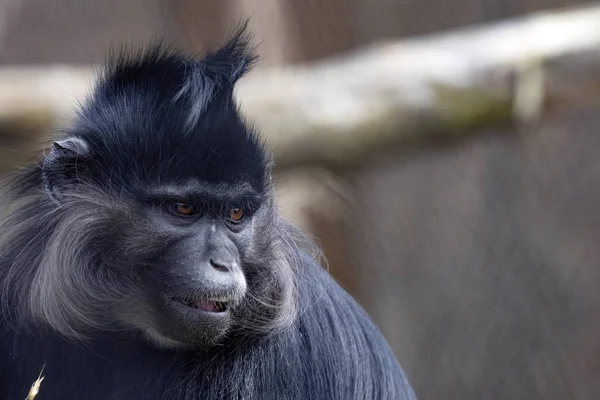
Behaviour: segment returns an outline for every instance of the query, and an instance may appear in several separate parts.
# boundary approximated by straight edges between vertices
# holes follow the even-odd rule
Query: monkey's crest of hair
[[[200,59],[187,57],[162,45],[140,52],[122,52],[112,57],[91,95],[80,107],[73,122],[42,160],[28,167],[9,183],[0,231],[0,292],[5,318],[23,328],[33,321],[48,325],[66,336],[79,337],[88,329],[110,329],[115,322],[106,312],[132,305],[140,288],[136,267],[149,267],[137,257],[141,252],[164,246],[165,239],[158,233],[149,234],[143,217],[135,214],[137,201],[150,189],[175,183],[184,187],[191,180],[212,183],[249,184],[262,200],[263,218],[255,223],[252,247],[243,255],[248,277],[247,309],[254,317],[240,322],[239,329],[265,331],[283,329],[297,317],[295,278],[301,271],[291,271],[303,255],[298,247],[298,232],[277,215],[270,186],[270,161],[259,138],[242,119],[233,100],[234,83],[250,69],[256,59],[242,26],[224,46]],[[133,240],[136,236],[146,235],[142,244]]]
[[[105,70],[103,83],[109,91],[137,82],[147,82],[148,78],[157,73],[162,73],[165,65],[178,65],[179,73],[184,73],[184,82],[172,98],[173,102],[183,99],[188,100],[190,107],[186,125],[188,129],[193,128],[210,102],[218,97],[221,91],[226,91],[225,95],[230,95],[234,83],[253,67],[258,58],[250,44],[250,39],[246,32],[246,24],[236,30],[229,41],[217,51],[209,52],[200,60],[183,56],[179,51],[162,43],[157,43],[149,48],[136,51],[125,48],[110,54],[108,64]]]

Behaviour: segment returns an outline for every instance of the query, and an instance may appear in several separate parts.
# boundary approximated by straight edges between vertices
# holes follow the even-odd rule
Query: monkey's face
[[[137,219],[130,218],[126,224],[122,222],[120,236],[113,246],[118,246],[123,259],[127,259],[137,271],[135,281],[140,282],[132,292],[137,297],[130,302],[124,302],[116,311],[121,321],[142,330],[149,338],[162,346],[203,346],[219,341],[236,322],[236,314],[243,305],[248,289],[247,277],[248,259],[255,250],[255,226],[264,225],[266,206],[258,195],[247,186],[222,184],[216,187],[206,183],[195,183],[184,186],[171,185],[147,192],[136,204]]]

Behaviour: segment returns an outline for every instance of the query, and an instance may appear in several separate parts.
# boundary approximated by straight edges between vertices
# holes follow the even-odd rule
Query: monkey
[[[274,163],[257,128],[244,118],[233,93],[237,83],[259,60],[244,25],[223,44],[199,57],[163,44],[112,52],[88,96],[77,105],[73,119],[57,132],[48,150],[12,176],[6,185],[0,233],[0,357],[0,399],[23,399],[43,369],[43,379],[36,400],[107,399],[207,399],[344,399],[415,399],[414,391],[385,338],[358,302],[336,282],[315,256],[316,244],[277,211],[272,178]]]

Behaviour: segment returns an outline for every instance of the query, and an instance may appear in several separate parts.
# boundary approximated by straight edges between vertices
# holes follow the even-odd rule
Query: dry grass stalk
[[[29,392],[28,395],[25,400],[34,400],[38,393],[42,382],[44,378],[42,375],[45,365],[44,365],[41,370],[39,375],[35,382],[33,383]]]

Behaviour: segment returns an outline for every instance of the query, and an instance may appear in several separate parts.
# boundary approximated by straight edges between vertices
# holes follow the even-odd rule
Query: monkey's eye
[[[194,214],[198,212],[197,211],[196,209],[192,204],[183,202],[175,202],[177,203],[172,203],[170,206],[172,211],[176,214],[183,216],[189,216]]]
[[[229,219],[233,222],[238,222],[242,220],[244,216],[244,213],[242,209],[240,208],[233,208],[229,210]]]

